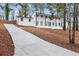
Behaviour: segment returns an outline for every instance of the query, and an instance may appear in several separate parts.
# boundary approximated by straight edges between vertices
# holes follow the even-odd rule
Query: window
[[[41,19],[43,16],[44,15],[41,15]]]
[[[37,21],[37,25],[39,25],[39,21]]]
[[[60,26],[61,26],[60,22],[59,25]]]
[[[47,22],[45,22],[45,26],[47,26]]]
[[[31,19],[29,19],[29,22],[31,22]]]
[[[48,26],[51,26],[51,22],[48,22]]]
[[[49,22],[49,26],[51,26],[51,22]]]
[[[23,21],[23,18],[21,18],[21,21]]]
[[[57,22],[55,22],[55,26],[57,26]]]
[[[41,26],[43,26],[43,22],[41,20]]]
[[[36,15],[37,18],[39,15]]]
[[[39,25],[39,21],[36,21],[36,25]]]
[[[47,16],[44,17],[47,18]]]
[[[61,25],[62,27],[62,22]]]
[[[60,21],[60,18],[59,19]]]
[[[52,22],[53,27],[54,26],[54,22]]]

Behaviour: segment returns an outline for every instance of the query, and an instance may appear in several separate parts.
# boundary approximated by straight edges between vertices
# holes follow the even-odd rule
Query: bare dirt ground
[[[0,21],[0,56],[10,56],[14,55],[14,45],[11,37],[9,33],[3,24],[5,24],[5,22],[4,21]],[[11,23],[7,21],[6,23]]]
[[[75,44],[71,45],[73,44],[69,44],[69,34],[67,29],[67,31],[59,30],[50,29],[38,28],[26,26],[22,26],[18,25],[17,26],[26,31],[30,32],[35,35],[41,38],[42,38],[42,39],[57,45],[70,50],[74,51],[79,53],[79,31],[76,31],[76,35]]]

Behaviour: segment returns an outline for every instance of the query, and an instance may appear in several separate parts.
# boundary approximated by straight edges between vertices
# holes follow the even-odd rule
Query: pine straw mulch
[[[10,56],[14,55],[14,45],[11,37],[9,33],[1,21],[0,24],[0,56]]]
[[[17,26],[26,31],[30,32],[39,37],[42,38],[42,39],[54,44],[55,44],[62,47],[76,52],[79,53],[79,31],[76,31],[76,37],[75,44],[71,45],[73,44],[69,44],[69,40],[68,35],[69,37],[68,30],[67,31],[59,30],[50,29],[38,28],[26,26],[16,25]]]

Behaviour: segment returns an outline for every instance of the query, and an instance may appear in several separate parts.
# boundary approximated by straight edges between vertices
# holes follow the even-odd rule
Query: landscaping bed
[[[4,24],[6,22],[0,22],[0,56],[10,56],[14,55],[14,45],[11,37],[9,33],[5,27]]]
[[[26,31],[30,32],[39,37],[42,38],[42,39],[54,44],[55,44],[64,48],[77,52],[79,52],[79,38],[78,40],[79,36],[79,32],[77,30],[76,33],[76,37],[75,44],[73,44],[73,45],[69,43],[69,35],[68,30],[66,31],[60,30],[50,29],[38,28],[26,26],[22,26],[18,25],[17,26]]]

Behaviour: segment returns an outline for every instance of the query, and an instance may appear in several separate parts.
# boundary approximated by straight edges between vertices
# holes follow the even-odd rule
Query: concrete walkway
[[[15,48],[15,54],[13,55],[18,56],[38,56],[36,55],[41,56],[50,56],[48,55],[52,56],[50,55],[55,56],[53,55],[57,56],[59,55],[60,56],[68,56],[72,55],[76,56],[79,55],[79,54],[71,51],[58,46],[45,41],[34,35],[19,28],[12,24],[5,24],[5,26],[11,35],[14,42]]]

